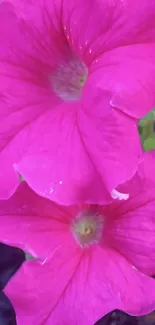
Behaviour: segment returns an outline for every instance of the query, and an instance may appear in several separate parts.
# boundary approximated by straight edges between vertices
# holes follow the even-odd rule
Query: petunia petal
[[[105,241],[110,247],[114,247],[128,259],[133,265],[146,274],[151,275],[155,275],[155,197],[154,193],[155,185],[153,178],[149,177],[153,174],[154,158],[152,153],[146,153],[143,160],[139,166],[139,170],[132,180],[121,186],[120,187],[120,191],[125,191],[129,193],[129,199],[125,202],[117,202],[115,201],[109,205],[101,208],[102,212],[101,213],[106,216],[105,231]]]
[[[112,95],[110,102],[113,107],[120,110],[133,117],[141,118],[155,107],[155,87],[154,83],[155,73],[155,62],[154,58],[155,48],[155,43],[148,44],[142,44],[120,47],[103,54],[93,65],[91,69],[90,81],[95,84],[103,90],[103,96],[105,89],[111,91]]]
[[[32,134],[33,139],[26,153],[16,166],[19,173],[22,174],[28,183],[37,193],[61,204],[74,204],[84,202],[91,203],[104,203],[110,200],[110,196],[104,185],[101,181],[100,176],[96,171],[83,145],[77,126],[77,111],[80,105],[78,104],[63,104],[58,107],[52,112],[48,112],[34,123]]]
[[[31,123],[59,101],[53,93],[50,87],[50,82],[47,77],[45,77],[47,69],[43,63],[40,52],[34,49],[34,41],[32,33],[28,33],[24,26],[20,26],[16,16],[14,15],[12,6],[2,2],[0,6],[1,28],[0,40],[1,44],[0,53],[0,73],[1,77],[0,88],[0,165],[0,181],[1,185],[0,190],[0,195],[1,199],[10,197],[15,191],[19,184],[19,176],[14,167],[17,162],[24,154],[32,139],[31,136]],[[26,34],[24,38],[24,30]],[[20,143],[18,140],[20,137]]]
[[[17,317],[17,321],[18,325],[22,324],[23,325],[32,324],[34,325],[45,324],[47,319],[51,315],[52,311],[55,307],[69,284],[76,270],[80,261],[81,255],[81,251],[77,252],[77,247],[71,244],[65,247],[65,255],[62,246],[52,258],[50,264],[48,263],[42,264],[36,261],[29,261],[24,263],[22,267],[6,287],[5,292],[13,304]]]
[[[24,181],[19,187],[16,193],[7,201],[0,201],[0,213],[1,219],[0,236],[0,240],[5,243],[22,249],[35,257],[43,260],[47,260],[61,247],[63,247],[63,243],[68,242],[69,238],[72,242],[72,234],[69,232],[70,228],[71,218],[70,209],[60,207],[53,203],[38,196],[29,188]]]
[[[0,139],[1,161],[0,181],[1,185],[0,198],[7,198],[13,194],[19,184],[19,179],[17,171],[21,173],[36,192],[62,204],[78,203],[82,200],[91,203],[105,203],[109,198],[105,190],[113,191],[120,183],[125,181],[133,175],[137,169],[140,154],[140,147],[137,140],[135,153],[130,144],[131,160],[125,171],[126,155],[123,160],[119,155],[127,145],[126,136],[122,145],[116,154],[120,160],[119,164],[113,162],[113,157],[104,161],[109,165],[108,170],[113,172],[114,180],[106,179],[107,170],[100,161],[96,164],[101,151],[97,148],[102,129],[93,139],[95,147],[90,149],[90,143],[84,148],[89,139],[87,127],[83,130],[84,126],[79,124],[85,122],[85,112],[78,116],[78,124],[79,130],[74,130],[75,148],[77,152],[73,160],[69,161],[70,154],[64,156],[64,151],[71,152],[71,141],[69,149],[58,139],[56,144],[59,145],[59,153],[56,157],[56,147],[49,136],[53,123],[64,119],[64,113],[63,108],[61,114],[53,113],[47,127],[42,125],[49,117],[48,113],[53,107],[57,112],[60,101],[52,91],[50,81],[51,69],[63,56],[68,54],[69,47],[88,63],[92,63],[97,54],[99,48],[99,56],[104,49],[104,62],[109,68],[109,74],[105,75],[105,82],[107,87],[109,78],[113,83],[110,90],[110,98],[107,100],[101,78],[101,89],[103,100],[101,104],[105,104],[103,113],[106,124],[110,122],[106,120],[105,115],[109,109],[109,104],[130,114],[134,103],[140,110],[140,102],[130,98],[130,93],[121,89],[121,100],[119,93],[114,93],[115,87],[118,82],[117,76],[120,76],[119,85],[124,88],[124,70],[123,65],[120,75],[115,67],[114,78],[112,74],[113,50],[120,57],[119,46],[128,45],[123,47],[123,59],[126,58],[127,48],[131,48],[132,43],[137,50],[134,55],[146,63],[145,69],[140,70],[140,66],[134,62],[131,49],[128,54],[128,58],[132,67],[129,80],[139,92],[139,84],[133,82],[133,76],[136,70],[150,85],[153,78],[152,74],[148,77],[150,68],[154,66],[153,46],[154,26],[154,2],[137,5],[137,11],[135,16],[135,8],[132,1],[126,0],[124,4],[112,2],[88,1],[84,7],[81,1],[74,2],[58,1],[40,0],[37,4],[32,0],[27,7],[27,0],[21,2],[15,0],[13,5],[11,0],[1,4],[0,11],[2,16],[1,27],[2,31],[0,40],[2,45],[0,51],[0,69],[2,80],[0,84],[1,112],[2,119],[0,123],[1,135]],[[151,94],[148,98],[144,90],[141,111],[147,111],[154,102],[154,93],[151,85]],[[131,129],[132,141],[136,142],[137,135],[135,122],[128,119],[128,125],[123,126]],[[85,22],[85,17],[88,11],[94,13],[89,15],[88,29],[81,36],[81,27]],[[70,113],[70,105],[64,108],[71,122],[75,125],[76,113]],[[89,132],[93,134],[94,130],[99,126],[96,118],[96,125],[90,125]],[[145,56],[146,51],[142,51],[142,45],[137,45],[137,43],[145,44],[148,56],[147,63]],[[66,167],[62,167],[59,158],[65,157]],[[50,137],[59,138],[55,127]],[[79,139],[84,131],[88,139]],[[73,162],[73,175],[68,177]],[[66,133],[61,131],[60,135],[66,139]],[[39,181],[38,175],[42,174],[44,178]],[[39,146],[39,141],[42,136],[41,142],[44,147]],[[73,137],[73,131],[69,130],[69,134]],[[90,88],[86,97],[89,97],[91,90]],[[54,176],[53,166],[57,168]],[[102,150],[108,148],[102,144]],[[95,98],[92,104],[94,110]],[[44,141],[50,144],[48,148]],[[36,148],[37,155],[33,154]],[[104,199],[100,196],[104,193]],[[146,29],[147,20],[149,24]],[[114,124],[113,118],[109,116]],[[66,125],[70,123],[66,120]],[[122,131],[121,136],[125,136]]]
[[[123,5],[121,0],[109,1],[111,0],[101,1],[100,0],[94,1],[89,0],[85,3],[81,0],[72,1],[53,0],[53,3],[49,0],[39,0],[38,2],[32,1],[27,6],[27,0],[19,1],[21,0],[15,0],[13,3],[18,16],[30,19],[32,25],[36,24],[40,33],[42,31],[48,26],[45,14],[48,12],[48,17],[53,24],[53,26],[58,33],[63,31],[71,47],[82,56],[83,56],[86,62],[92,62],[94,58],[102,53],[110,50],[116,47],[133,44],[142,44],[154,41],[155,33],[154,21],[155,17],[155,5],[154,1],[143,1],[137,0],[136,6],[134,0],[124,0]],[[62,24],[57,23],[62,19]],[[7,0],[7,1],[12,3],[12,0]],[[87,20],[87,26],[85,23]]]
[[[119,254],[115,251],[101,248],[102,247],[94,247],[93,251],[89,254],[88,252],[84,255],[73,277],[58,303],[55,307],[51,314],[47,316],[46,325],[61,325],[62,323],[65,325],[69,325],[74,323],[78,325],[88,325],[93,324],[105,314],[115,309],[120,309],[132,315],[143,315],[153,310],[155,305],[155,292],[154,294],[155,281],[136,270]]]
[[[122,0],[116,0],[112,1],[108,0],[102,1],[98,0],[94,1],[89,0],[85,3],[81,0],[76,1],[72,0],[69,2],[60,0],[53,2],[58,4],[62,11],[63,21],[65,32],[72,47],[84,58],[86,62],[90,63],[100,55],[114,48],[134,44],[142,44],[150,42],[154,42],[155,32],[154,22],[155,16],[155,5],[154,1],[149,2],[146,0],[142,2],[139,0],[135,4],[134,0],[125,0],[122,4]],[[48,0],[44,3],[50,3],[50,0]],[[86,20],[88,24],[85,24]]]
[[[152,151],[144,153],[144,157],[139,167],[138,173],[141,179],[147,181],[145,180],[150,180],[152,184],[152,187],[154,187],[155,181],[155,173],[154,169],[155,161],[155,150],[153,149]]]
[[[103,91],[97,87],[90,89],[86,86],[83,96],[82,103],[82,107],[78,112],[78,118],[77,120],[79,131],[85,147],[92,163],[101,177],[102,181],[110,192],[119,185],[132,177],[138,169],[138,166],[142,152],[137,128],[137,124],[135,120],[127,116],[121,112],[111,108],[110,101],[111,94],[107,91]],[[122,192],[127,194],[127,192]]]
[[[13,68],[15,64],[19,72],[25,73],[26,76],[32,77],[39,76],[35,80],[38,85],[47,85],[46,79],[46,72],[63,57],[68,51],[67,39],[64,36],[60,19],[58,19],[56,9],[54,5],[50,3],[50,11],[49,9],[42,0],[37,2],[24,0],[22,2],[6,0],[7,1],[1,3],[0,9],[1,21],[1,32],[0,39],[2,43],[0,50],[0,66],[2,69],[2,62],[4,66],[3,72],[9,66]],[[10,24],[7,24],[7,19],[9,19]],[[52,19],[51,19],[49,10],[51,13]]]
[[[93,323],[110,311],[116,309],[122,310],[132,315],[142,315],[151,312],[155,307],[155,281],[141,273],[137,270],[119,254],[113,250],[97,246],[93,249],[91,253],[87,251],[84,255],[80,257],[72,246],[64,246],[64,251],[59,251],[52,259],[50,263],[41,264],[35,261],[26,262],[18,273],[9,283],[5,291],[11,300],[15,308],[17,315],[18,325],[25,325],[28,323],[40,325],[45,324],[62,325],[60,324],[69,325],[74,323],[81,325],[89,325]],[[18,291],[14,289],[18,287]]]
[[[152,198],[152,202],[143,202],[141,206],[134,209],[132,203],[128,203],[128,207],[129,211],[123,215],[112,221],[111,224],[107,225],[108,244],[114,247],[121,253],[135,266],[140,270],[146,274],[153,275],[155,272],[155,223],[155,199]],[[140,205],[140,197],[137,197],[137,199]],[[142,192],[141,195],[144,196],[146,192]]]

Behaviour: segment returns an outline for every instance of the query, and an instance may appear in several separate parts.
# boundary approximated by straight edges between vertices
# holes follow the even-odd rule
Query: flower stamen
[[[52,82],[52,88],[58,97],[65,101],[76,101],[80,100],[81,96],[82,89],[87,79],[88,71],[84,63],[78,58],[74,56],[63,61],[58,65],[57,65],[52,74],[52,77],[50,77],[50,81]]]
[[[72,224],[72,232],[78,244],[82,247],[87,247],[93,244],[98,243],[99,243],[102,237],[103,229],[103,221],[104,221],[103,217],[98,214],[94,214],[87,211],[83,212],[82,212],[78,215],[77,215]]]

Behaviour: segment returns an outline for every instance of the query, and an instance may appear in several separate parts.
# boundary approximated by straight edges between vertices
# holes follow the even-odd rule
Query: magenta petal
[[[120,202],[114,201],[109,205],[101,208],[103,215],[107,216],[107,220],[105,226],[105,240],[108,245],[115,248],[127,258],[133,265],[146,274],[151,275],[155,275],[155,197],[154,193],[155,185],[153,179],[149,176],[153,175],[154,158],[152,153],[146,153],[143,160],[139,166],[139,170],[132,180],[119,187],[120,192],[129,192],[129,199],[124,202]]]
[[[1,240],[5,243],[13,246],[22,248],[25,251],[35,257],[44,260],[48,260],[54,252],[66,242],[74,240],[69,232],[70,227],[68,222],[71,218],[70,209],[65,207],[59,207],[54,203],[38,196],[29,188],[24,181],[19,187],[15,194],[7,201],[0,201],[0,215],[1,219],[0,236]]]
[[[19,175],[16,171],[15,173],[14,167],[10,165],[10,158],[4,156],[4,157],[5,158],[1,157],[0,166],[0,184],[3,184],[3,186],[0,186],[0,198],[3,199],[8,199],[16,190],[19,185],[20,181],[19,179]],[[7,160],[8,158],[8,162]]]
[[[0,114],[1,118],[0,123],[0,181],[0,198],[8,198],[13,194],[19,184],[19,177],[17,171],[15,170],[16,164],[24,154],[32,139],[31,134],[31,123],[47,110],[51,107],[51,100],[52,104],[59,101],[54,96],[49,88],[45,79],[41,74],[41,70],[43,67],[43,63],[41,57],[38,57],[38,52],[34,50],[34,44],[31,33],[29,35],[30,39],[21,35],[22,25],[20,29],[18,20],[13,13],[13,7],[8,5],[7,3],[1,3],[0,9],[1,23],[1,29],[0,40],[1,44],[0,51],[0,73],[1,77],[0,88]],[[31,45],[31,40],[33,44],[33,49]],[[35,59],[31,59],[34,55]],[[44,66],[45,70],[48,68]]]
[[[62,248],[57,250],[57,254],[53,254],[52,259],[50,264],[48,263],[42,264],[36,261],[31,261],[25,262],[21,268],[7,286],[5,290],[6,294],[12,302],[16,312],[18,325],[22,325],[33,324],[41,325],[46,324],[47,319],[50,317],[55,307],[59,302],[60,299],[63,295],[75,272],[77,267],[80,260],[80,251],[78,255],[74,245],[71,244],[65,252],[65,255]]]
[[[97,247],[92,251],[91,255],[87,254],[80,257],[76,255],[74,250],[70,249],[66,249],[57,255],[52,258],[51,263],[46,263],[42,265],[37,262],[26,262],[21,269],[12,280],[8,284],[5,291],[11,300],[15,308],[17,315],[18,325],[25,325],[29,323],[40,325],[44,324],[49,325],[52,323],[54,325],[71,325],[75,323],[78,325],[90,325],[95,322],[105,314],[114,309],[120,309],[132,315],[142,315],[151,312],[155,307],[155,281],[136,270],[121,255],[114,251]],[[102,262],[106,259],[106,263]]]
[[[107,230],[106,228],[108,244],[112,247],[114,247],[121,253],[135,266],[141,271],[151,276],[155,274],[155,231],[154,227],[155,221],[155,200],[152,195],[152,202],[149,196],[150,201],[145,201],[144,196],[148,194],[142,191],[136,198],[137,202],[136,206],[134,200],[130,199],[126,203],[128,211],[121,213],[121,208],[117,210],[117,218],[108,223],[107,224]],[[114,214],[110,216],[113,220]],[[117,209],[117,206],[114,207]]]
[[[155,13],[155,6],[154,1],[149,2],[146,0],[145,1],[137,0],[136,7],[134,0],[126,1],[122,4],[121,0],[115,0],[112,2],[108,0],[98,2],[89,0],[83,4],[82,0],[71,1],[53,0],[53,3],[49,0],[43,0],[45,1],[38,0],[37,3],[34,1],[23,0],[22,2],[19,0],[14,0],[13,4],[18,14],[27,17],[32,17],[37,21],[38,12],[42,7],[42,13],[44,12],[44,8],[49,10],[50,15],[54,7],[58,19],[63,11],[63,21],[64,25],[68,23],[68,31],[71,30],[74,41],[80,38],[83,40],[87,39],[96,42],[96,47],[101,47],[107,50],[110,47],[120,46],[138,42],[143,43],[147,41],[153,41],[155,33],[154,21]],[[85,28],[85,33],[81,33],[81,26]],[[99,39],[101,41],[101,35],[103,35],[103,43],[99,43]],[[12,4],[12,0],[5,0],[8,2]],[[84,25],[86,20],[87,18],[87,26]],[[88,17],[88,12],[90,13],[89,18]],[[96,26],[93,29],[92,26]]]
[[[0,230],[0,240],[27,250],[41,261],[26,262],[22,268],[10,282],[7,287],[6,291],[15,308],[19,325],[30,323],[40,325],[59,325],[63,324],[68,325],[73,324],[73,320],[78,325],[90,325],[112,310],[117,309],[123,310],[132,315],[141,315],[151,312],[155,307],[155,280],[145,275],[154,273],[154,237],[153,206],[154,194],[151,188],[147,187],[145,182],[139,183],[140,177],[137,172],[135,177],[121,188],[129,191],[133,188],[133,195],[125,202],[118,202],[114,201],[109,205],[102,207],[93,206],[92,214],[95,210],[94,221],[103,218],[103,236],[101,241],[83,249],[75,240],[75,234],[71,224],[80,212],[90,209],[90,206],[80,206],[62,207],[55,204],[38,196],[24,183],[19,186],[17,191],[9,200],[0,202],[1,225]],[[145,204],[148,209],[145,210]]]
[[[97,246],[99,247],[94,247],[94,248],[90,256],[87,255],[83,258],[75,275],[63,298],[53,314],[53,324],[55,324],[60,310],[66,310],[65,314],[62,315],[66,321],[65,325],[72,324],[73,314],[77,323],[78,324],[93,324],[101,317],[110,311],[116,309],[120,309],[132,315],[142,315],[150,312],[154,309],[155,303],[155,292],[151,289],[155,288],[155,280],[148,277],[133,268],[131,264],[121,255],[114,250]],[[65,308],[69,299],[72,303],[73,301],[72,308]],[[61,318],[58,324],[61,324],[62,320]],[[77,303],[74,305],[75,298]],[[46,323],[49,325],[50,321]]]
[[[131,265],[122,255],[118,253],[114,250],[109,250],[107,249],[104,257],[104,253],[103,248],[98,247],[94,252],[94,257],[96,257],[96,261],[92,259],[94,263],[94,271],[97,264],[98,269],[102,272],[105,283],[108,283],[107,287],[114,297],[120,301],[120,305],[116,308],[123,310],[128,313],[132,315],[141,315],[146,314],[150,312],[154,309],[155,301],[155,291],[154,293],[155,280],[147,276],[140,272]],[[99,262],[98,264],[97,261],[105,259],[105,256],[107,261],[103,266],[102,262],[102,269]],[[90,272],[93,270],[91,268]]]
[[[103,1],[93,1],[89,0],[83,4],[83,0],[69,1],[55,0],[52,2],[55,9],[57,17],[62,20],[62,25],[66,37],[70,45],[73,49],[76,52],[89,64],[93,62],[97,57],[106,52],[117,47],[135,44],[142,44],[150,42],[154,42],[155,34],[154,20],[155,18],[155,5],[153,1],[144,0],[143,3],[139,0],[136,3],[136,8],[134,0],[127,0],[122,4],[121,0],[117,0],[111,1],[107,0]],[[52,17],[51,0],[45,0],[45,7],[50,11]]]
[[[150,180],[152,184],[152,190],[154,193],[155,177],[155,168],[154,170],[155,162],[155,150],[152,150],[152,151],[144,153],[144,159],[143,159],[141,164],[140,165],[138,173],[142,180]]]
[[[89,203],[104,203],[110,200],[107,190],[111,192],[121,183],[132,177],[136,171],[141,153],[137,130],[137,123],[121,114],[118,110],[122,110],[129,115],[136,117],[150,109],[154,102],[154,55],[154,47],[153,42],[155,33],[154,22],[154,2],[145,2],[136,5],[136,14],[133,0],[123,2],[99,1],[87,1],[84,5],[82,0],[68,1],[29,1],[8,1],[1,3],[0,10],[1,19],[0,50],[0,94],[1,106],[0,113],[1,117],[0,126],[0,151],[1,169],[5,173],[0,175],[1,188],[0,197],[7,198],[15,191],[19,183],[17,176],[17,170],[38,194],[63,204],[78,203],[82,201]],[[61,100],[54,93],[51,83],[53,69],[61,65],[71,52],[77,54],[88,66],[92,63],[86,87],[91,86],[82,100],[82,108],[78,105],[65,104],[60,106]],[[95,92],[96,87],[100,92],[97,104]],[[127,68],[127,81],[124,80],[124,68]],[[89,96],[95,95],[89,111],[90,100]],[[130,160],[123,151],[128,147]],[[85,33],[81,33],[81,26],[85,26]],[[112,134],[116,133],[116,142]],[[99,62],[103,63],[101,71]],[[149,85],[150,93],[146,92]],[[117,109],[111,111],[112,106]],[[131,144],[135,142],[135,149]],[[111,150],[115,146],[115,153]],[[107,99],[107,90],[110,95]]]
[[[110,197],[104,186],[91,161],[82,142],[77,125],[77,119],[76,114],[80,104],[62,104],[53,111],[49,111],[45,114],[33,124],[32,137],[33,139],[26,153],[17,165],[17,170],[21,173],[28,183],[37,193],[61,204],[72,204],[84,202],[93,203],[104,203],[110,200]]]
[[[155,76],[155,61],[154,57],[155,49],[155,42],[150,44],[144,44],[132,45],[124,47],[120,47],[106,53],[99,57],[94,63],[91,70],[92,74],[90,77],[91,82],[97,84],[101,89],[106,90],[111,91],[112,95],[110,103],[113,107],[120,110],[133,117],[141,118],[155,107],[155,86],[154,82]]]
[[[107,91],[103,91],[99,88],[91,88],[91,93],[89,87],[86,86],[82,102],[83,106],[78,112],[78,122],[79,132],[90,159],[96,170],[96,173],[100,174],[102,181],[110,192],[119,185],[132,177],[137,170],[141,155],[141,147],[138,133],[137,124],[135,120],[116,110],[111,108],[110,104],[111,94]]]

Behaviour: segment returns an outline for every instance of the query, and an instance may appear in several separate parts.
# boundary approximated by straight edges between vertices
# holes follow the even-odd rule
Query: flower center
[[[72,56],[71,58],[64,61],[59,64],[54,70],[51,79],[53,92],[54,91],[62,100],[67,101],[76,101],[80,100],[82,89],[87,79],[88,71],[85,65],[81,60],[74,56],[75,57]]]
[[[103,231],[103,217],[97,214],[94,214],[87,211],[83,212],[81,212],[74,220],[72,224],[72,232],[74,237],[78,244],[82,247],[89,247],[90,245],[99,243],[102,237]]]

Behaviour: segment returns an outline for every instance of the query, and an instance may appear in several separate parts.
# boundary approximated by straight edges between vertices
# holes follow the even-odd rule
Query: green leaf
[[[154,136],[147,138],[143,143],[143,147],[145,151],[149,151],[153,149],[155,149],[155,134]]]

